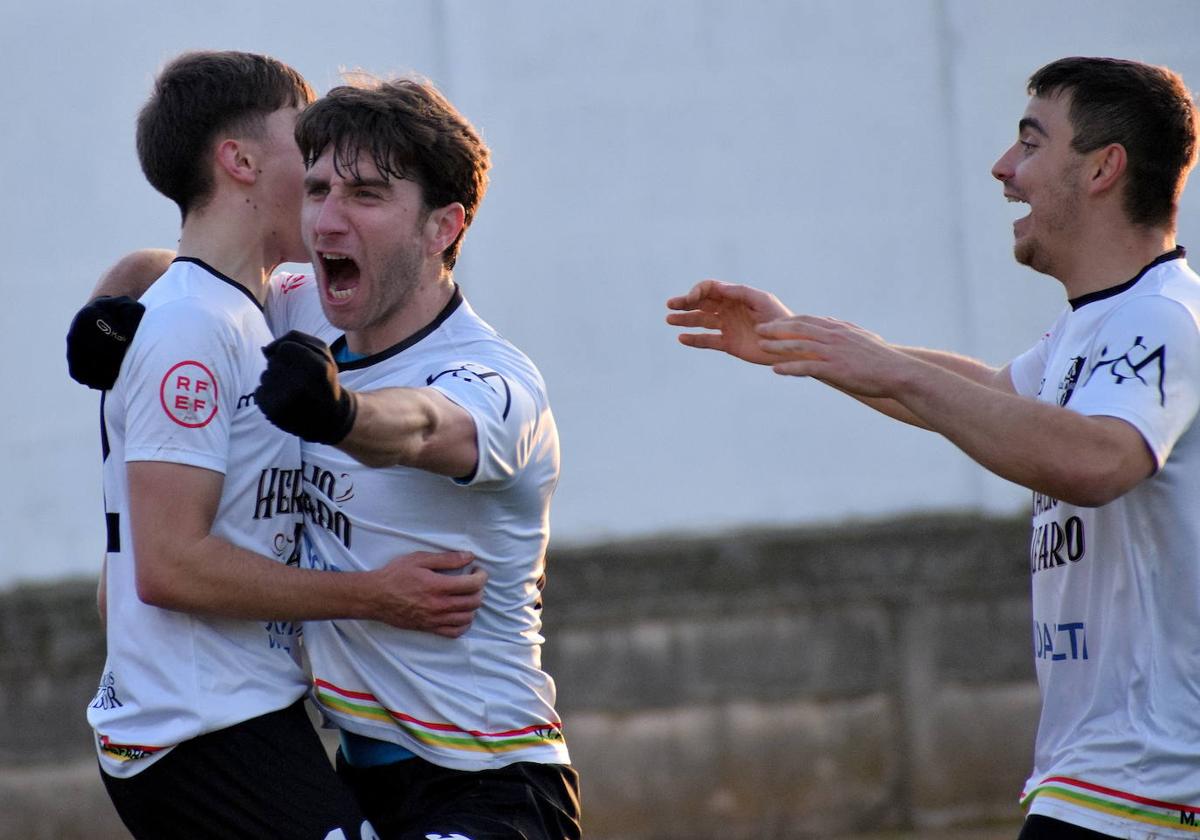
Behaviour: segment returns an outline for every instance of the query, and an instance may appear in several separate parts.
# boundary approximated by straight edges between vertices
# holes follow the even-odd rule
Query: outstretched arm
[[[305,440],[333,445],[370,467],[405,465],[458,479],[471,474],[477,465],[478,453],[475,423],[470,414],[434,388],[389,388],[366,392],[355,392],[339,385],[337,367],[327,346],[317,338],[294,330],[263,348],[268,361],[256,393],[256,403],[268,419],[278,427]]]
[[[359,393],[357,419],[350,433],[336,446],[368,466],[406,465],[455,478],[468,477],[475,469],[478,456],[475,424],[469,413],[434,388],[390,388]]]
[[[1141,434],[1131,425],[1114,417],[1082,415],[1072,410],[1022,397],[992,384],[972,365],[958,371],[916,356],[855,325],[826,318],[796,316],[758,327],[765,351],[792,357],[774,366],[779,374],[812,377],[863,400],[893,400],[928,428],[943,435],[987,469],[1011,481],[1077,505],[1098,506],[1115,499],[1152,474],[1156,462]],[[1006,370],[994,375],[1007,377]]]
[[[686,294],[668,299],[667,308],[677,311],[668,314],[666,323],[687,328],[711,330],[707,332],[682,333],[677,337],[684,346],[723,351],[734,357],[756,364],[776,366],[783,362],[799,360],[800,356],[777,347],[766,348],[757,329],[762,324],[786,321],[793,313],[773,295],[752,287],[705,279]],[[895,347],[908,355],[955,372],[983,385],[1011,392],[1012,388],[1006,369],[998,370],[973,359],[946,352],[921,348]],[[924,428],[928,428],[921,419],[894,400],[845,392],[863,403],[891,417]]]

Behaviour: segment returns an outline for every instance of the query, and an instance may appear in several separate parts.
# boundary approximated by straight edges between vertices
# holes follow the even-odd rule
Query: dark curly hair
[[[357,168],[360,153],[369,155],[382,177],[411,180],[420,186],[425,209],[434,209],[457,201],[465,209],[465,223],[461,233],[442,254],[443,264],[448,271],[454,267],[466,229],[471,224],[487,189],[490,152],[474,127],[428,80],[405,77],[386,81],[360,75],[353,83],[336,87],[303,112],[296,126],[296,140],[309,168],[328,149],[332,149],[335,172],[360,177]]]

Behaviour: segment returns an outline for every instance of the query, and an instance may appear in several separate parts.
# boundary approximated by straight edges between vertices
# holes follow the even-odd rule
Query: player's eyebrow
[[[385,189],[390,187],[391,183],[390,179],[381,177],[369,178],[359,178],[355,178],[346,180],[346,185],[355,188],[372,188]]]
[[[1033,131],[1044,137],[1048,137],[1048,133],[1040,121],[1033,117],[1024,117],[1019,121],[1018,128],[1019,133],[1022,133],[1028,129]]]

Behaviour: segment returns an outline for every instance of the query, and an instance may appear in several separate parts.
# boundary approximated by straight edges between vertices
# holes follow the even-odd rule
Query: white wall
[[[822,387],[677,346],[664,320],[663,300],[709,275],[766,286],[797,309],[856,320],[896,340],[951,348],[1000,363],[1031,344],[1062,302],[1060,286],[1011,262],[1010,209],[987,170],[1014,136],[1028,74],[1047,61],[1067,54],[1111,54],[1170,65],[1200,86],[1200,3],[1195,0],[1012,0],[1003,4],[969,0],[817,0],[738,3],[626,0],[591,3],[442,0],[330,3],[46,0],[0,9],[1,240],[6,258],[0,316],[7,358],[0,375],[5,478],[0,488],[0,581],[93,571],[102,548],[96,395],[68,382],[62,353],[65,325],[100,271],[128,248],[174,243],[177,211],[143,182],[133,151],[132,123],[158,66],[183,48],[234,48],[272,53],[299,68],[321,92],[336,82],[339,68],[421,72],[433,78],[482,130],[494,153],[493,186],[465,246],[457,276],[476,308],[541,364],[564,441],[564,469],[554,513],[555,539],[573,542],[660,531],[709,531],[737,525],[837,519],[931,509],[1017,510],[1026,493],[988,476],[938,438],[889,423]],[[1186,197],[1179,240],[1200,247],[1200,187]]]

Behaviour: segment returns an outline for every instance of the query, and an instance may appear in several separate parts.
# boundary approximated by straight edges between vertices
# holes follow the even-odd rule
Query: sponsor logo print
[[[1076,356],[1071,359],[1070,367],[1059,384],[1057,391],[1056,401],[1059,406],[1066,406],[1073,393],[1087,358]]]
[[[306,281],[306,275],[288,275],[282,281],[280,287],[282,294],[286,295],[293,291],[302,287]]]
[[[196,361],[188,360],[175,364],[165,375],[160,385],[160,401],[163,408],[172,421],[187,428],[200,428],[208,425],[216,415],[218,407],[218,387],[216,378],[206,366]]]
[[[1100,360],[1092,369],[1089,380],[1103,368],[1111,375],[1115,384],[1120,385],[1128,381],[1136,381],[1149,387],[1157,388],[1160,405],[1165,406],[1165,345],[1161,345],[1151,351],[1144,342],[1144,336],[1137,336],[1130,347],[1121,355],[1108,358],[1109,349],[1106,345],[1101,351]]]
[[[501,418],[506,421],[511,408],[512,397],[510,388],[505,378],[500,373],[469,364],[465,364],[456,368],[445,370],[435,375],[427,376],[426,385],[432,385],[440,379],[447,376],[465,382],[481,382],[500,397],[501,393],[490,380],[494,380],[503,390],[503,395],[505,402]]]
[[[96,694],[91,704],[91,708],[102,710],[109,710],[123,707],[123,703],[119,699],[117,694],[115,677],[111,671],[107,671],[103,675]]]

